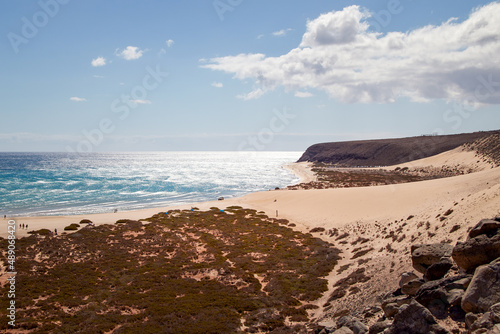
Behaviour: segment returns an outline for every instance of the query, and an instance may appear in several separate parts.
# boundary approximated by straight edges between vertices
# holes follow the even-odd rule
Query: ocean
[[[71,215],[110,212],[116,209],[122,211],[214,200],[221,196],[227,198],[241,196],[252,192],[268,190],[298,183],[298,178],[282,166],[297,161],[302,152],[146,152],[77,154],[73,153],[0,153],[0,214],[12,217],[21,216]]]

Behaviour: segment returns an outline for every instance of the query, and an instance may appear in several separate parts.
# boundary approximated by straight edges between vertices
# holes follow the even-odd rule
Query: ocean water
[[[239,196],[252,192],[284,187],[298,182],[298,178],[281,166],[296,161],[302,152],[134,152],[132,153],[92,153],[86,154],[64,153],[0,153],[0,214],[11,216],[65,215],[110,212],[116,209],[121,211],[214,200],[221,196],[228,198]]]

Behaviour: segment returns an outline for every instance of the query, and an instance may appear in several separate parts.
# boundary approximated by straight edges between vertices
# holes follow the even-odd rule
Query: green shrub
[[[64,230],[66,231],[70,231],[79,230],[77,229],[81,226],[79,224],[73,223],[74,224],[70,224],[70,225],[65,227]]]
[[[39,235],[41,235],[46,236],[51,234],[51,231],[47,229],[42,229],[34,231],[29,231],[28,234]]]

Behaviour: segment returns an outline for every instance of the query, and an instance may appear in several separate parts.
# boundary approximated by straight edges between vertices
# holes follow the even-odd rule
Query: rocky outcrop
[[[441,263],[447,263],[451,256],[454,247],[448,244],[436,243],[438,244],[418,245],[412,245],[412,263],[414,268],[421,273],[425,274],[427,270],[434,266],[434,272]]]
[[[330,329],[324,329],[322,333],[397,334],[406,333],[410,334],[429,333],[439,334],[452,333],[477,334],[481,333],[500,334],[500,255],[492,259],[495,253],[482,254],[494,248],[485,247],[486,238],[492,246],[500,236],[500,218],[492,220],[481,220],[468,234],[468,239],[463,243],[458,242],[455,247],[447,244],[412,245],[411,254],[413,267],[419,274],[412,272],[402,273],[398,290],[384,296],[381,305],[383,313],[379,310],[374,314],[380,314],[380,318],[368,328],[365,326],[366,319],[358,319],[351,316],[345,316],[339,319],[335,327]],[[453,331],[444,328],[441,324],[455,324]]]
[[[466,292],[462,298],[462,304],[461,302],[462,309],[466,312],[472,312],[476,313],[488,311],[490,307],[500,302],[500,258],[487,265],[484,265],[477,268],[470,284],[468,287]]]
[[[414,300],[409,304],[403,305],[394,317],[393,324],[383,332],[386,334],[399,334],[403,333],[422,334],[450,334],[445,329],[438,325],[436,320],[430,312],[423,306]]]
[[[495,218],[495,220],[482,220],[469,232],[468,239],[464,242],[458,242],[456,246],[453,249],[452,256],[457,265],[467,271],[472,272],[479,266],[482,265],[487,264],[499,257],[500,257],[500,233],[498,233],[500,226],[500,218]]]

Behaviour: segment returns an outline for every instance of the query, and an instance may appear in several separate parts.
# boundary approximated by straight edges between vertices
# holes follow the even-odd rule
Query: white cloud
[[[166,41],[166,43],[167,47],[171,47],[174,43],[174,40],[170,39]]]
[[[438,99],[445,99],[478,105],[491,103],[500,104],[500,22],[500,3],[495,2],[474,10],[467,19],[462,22],[452,19],[437,26],[430,25],[406,32],[389,32],[385,34],[370,31],[368,21],[370,14],[356,6],[347,7],[340,11],[323,14],[308,23],[300,45],[279,57],[268,57],[263,54],[242,54],[211,59],[201,67],[230,73],[238,80],[254,80],[259,88],[238,97],[245,99],[257,98],[279,86],[284,86],[287,90],[302,91],[311,88],[325,91],[332,97],[346,103],[390,103],[399,98],[406,97],[413,101],[422,102]]]
[[[107,65],[106,64],[106,59],[103,57],[100,57],[96,58],[91,61],[91,65],[95,67],[99,67]]]
[[[214,87],[218,88],[222,88],[223,87],[223,83],[217,82],[213,82],[211,85]]]
[[[266,93],[266,91],[260,88],[258,88],[253,91],[246,94],[243,94],[237,95],[237,98],[245,100],[250,100],[259,98]]]
[[[149,100],[148,100],[133,99],[129,101],[133,103],[136,104],[151,104],[151,101]]]
[[[120,51],[116,50],[116,55],[126,60],[135,60],[141,58],[145,50],[141,50],[137,47],[133,46],[127,46],[124,50]]]
[[[79,102],[86,102],[88,101],[84,98],[78,97],[70,97],[71,102],[72,101]]]
[[[296,91],[294,95],[295,97],[304,98],[312,97],[313,95],[313,94],[309,92],[297,91]]]
[[[272,33],[274,36],[279,37],[285,36],[287,32],[293,30],[289,28],[287,29],[283,29]]]

